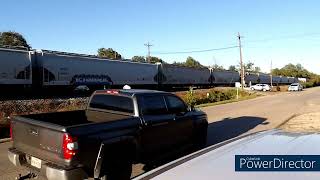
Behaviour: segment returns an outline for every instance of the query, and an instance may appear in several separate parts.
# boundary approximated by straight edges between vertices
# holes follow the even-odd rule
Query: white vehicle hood
[[[150,179],[173,180],[187,180],[191,179],[198,180],[211,180],[215,179],[220,180],[271,180],[277,179],[286,180],[298,180],[302,179],[307,180],[311,179],[318,180],[320,179],[320,172],[239,172],[235,172],[235,155],[316,155],[320,154],[320,134],[305,134],[284,132],[279,130],[272,130],[270,131],[262,132],[251,135],[245,137],[231,142],[227,144],[223,143],[209,147],[205,149],[187,156],[179,159],[145,174],[136,179]]]

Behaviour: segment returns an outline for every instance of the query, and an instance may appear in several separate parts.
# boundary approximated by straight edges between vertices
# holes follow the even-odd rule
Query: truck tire
[[[195,140],[194,145],[196,150],[197,150],[201,149],[205,147],[207,143],[207,126],[206,126],[199,128],[199,129],[195,136]]]
[[[108,171],[108,175],[105,175],[100,178],[100,180],[130,180],[131,175],[132,171],[132,163],[130,162],[123,162],[119,163],[116,163],[111,167],[109,173]]]
[[[99,179],[104,180],[129,180],[131,176],[132,170],[133,159],[132,157],[134,149],[129,146],[123,146],[121,145],[114,148],[107,149],[106,154],[107,152],[106,161],[104,165],[103,163],[103,171],[102,171],[104,175]]]

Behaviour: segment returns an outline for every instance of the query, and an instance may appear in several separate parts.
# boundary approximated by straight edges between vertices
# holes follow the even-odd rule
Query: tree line
[[[272,75],[279,76],[284,76],[302,78],[306,78],[307,80],[307,82],[305,84],[306,87],[310,87],[319,86],[320,84],[320,75],[314,74],[316,73],[311,72],[306,69],[300,64],[296,64],[296,65],[290,63],[281,68],[278,68],[272,69]]]
[[[7,31],[9,32],[0,32],[0,46],[4,46],[24,48],[30,49],[31,47],[27,42],[25,38],[20,34],[16,32],[12,31]]]

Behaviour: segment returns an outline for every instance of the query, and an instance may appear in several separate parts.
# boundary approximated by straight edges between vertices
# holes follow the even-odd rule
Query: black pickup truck
[[[104,90],[96,91],[91,97],[86,110],[25,115],[13,117],[11,124],[11,134],[13,145],[8,152],[9,160],[17,166],[24,166],[33,172],[49,179],[83,179],[89,177],[100,179],[126,179],[130,178],[133,163],[143,163],[161,155],[187,145],[193,145],[199,147],[206,145],[208,123],[206,114],[201,111],[190,108],[178,97],[170,93],[150,90]]]

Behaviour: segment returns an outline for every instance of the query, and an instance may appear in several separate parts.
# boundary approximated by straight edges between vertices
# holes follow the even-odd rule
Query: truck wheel
[[[105,175],[100,178],[100,180],[130,180],[131,175],[132,171],[132,163],[130,162],[122,162],[116,163],[117,162],[113,163],[112,167],[110,167],[110,171]]]
[[[104,175],[99,179],[104,180],[129,180],[131,176],[132,171],[133,157],[134,152],[133,148],[130,147],[126,145],[118,144],[114,144],[108,148],[107,146],[104,159],[105,160],[102,165],[102,171],[101,175]]]
[[[200,128],[197,133],[196,135],[194,144],[196,149],[197,150],[201,149],[205,147],[207,143],[207,126]]]

